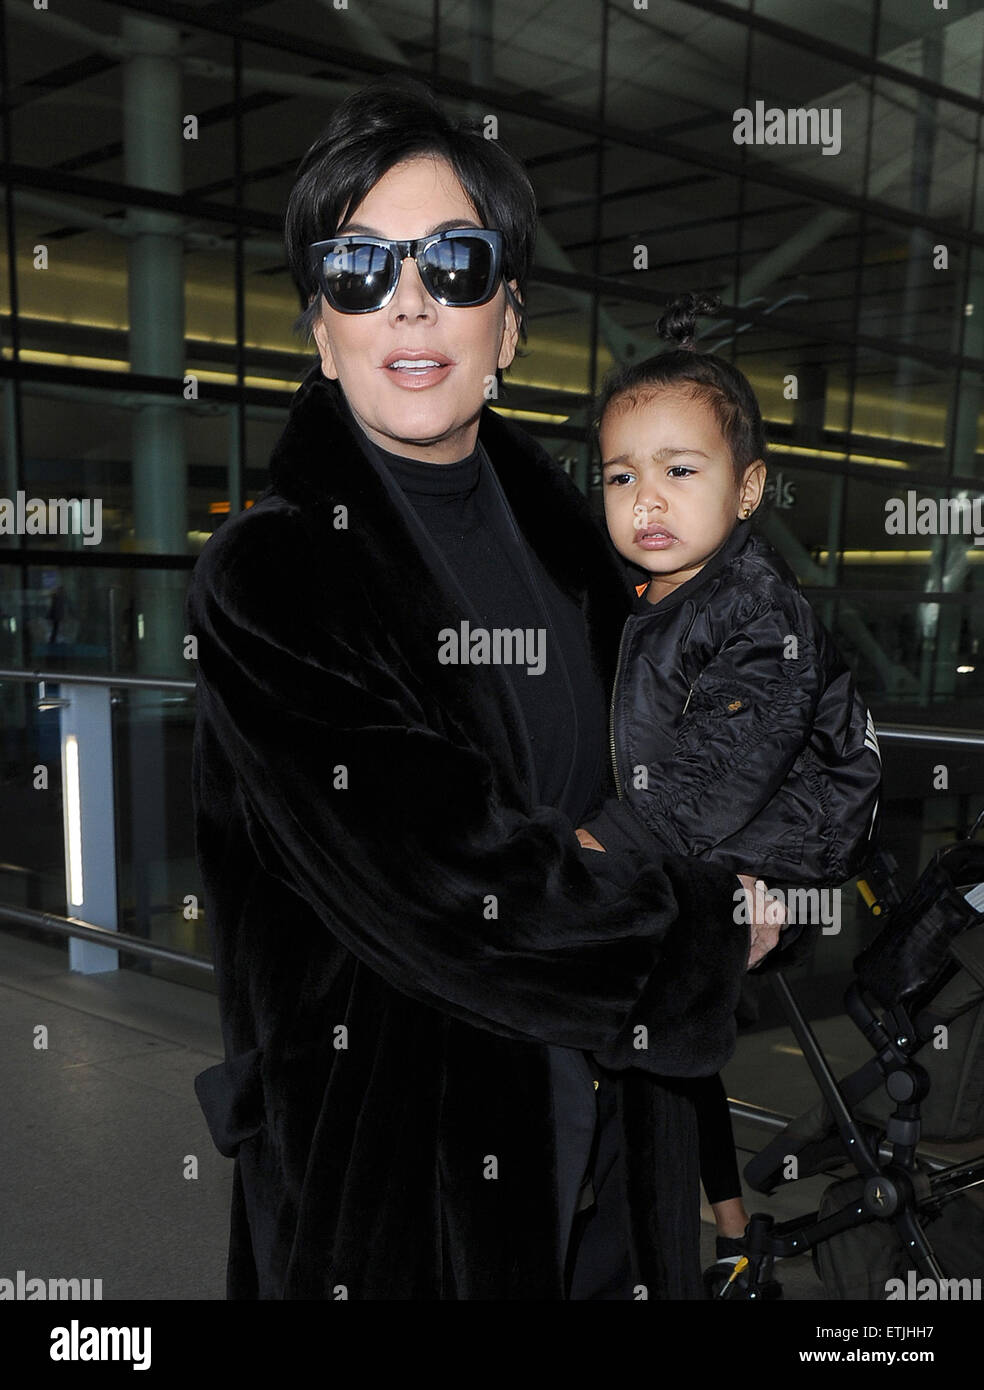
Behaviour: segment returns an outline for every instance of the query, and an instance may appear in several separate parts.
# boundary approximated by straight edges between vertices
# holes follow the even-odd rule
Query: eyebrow
[[[704,452],[692,447],[666,447],[649,456],[652,461],[658,463],[664,462],[671,458],[681,455],[694,455],[707,459],[711,457]],[[602,463],[602,468],[606,469],[613,466],[622,466],[630,461],[630,455],[623,454]]]
[[[425,237],[435,235],[445,231],[463,228],[472,228],[483,230],[480,223],[467,218],[459,218],[447,220],[432,226],[422,235]],[[364,224],[351,222],[343,225],[335,235],[363,234],[388,240],[381,231]]]

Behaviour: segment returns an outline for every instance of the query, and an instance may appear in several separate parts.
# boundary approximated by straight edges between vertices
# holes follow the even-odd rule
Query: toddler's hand
[[[750,969],[761,961],[778,943],[779,935],[786,922],[785,906],[780,900],[769,895],[764,881],[747,875],[737,875],[747,895],[750,927],[750,950],[746,969]]]

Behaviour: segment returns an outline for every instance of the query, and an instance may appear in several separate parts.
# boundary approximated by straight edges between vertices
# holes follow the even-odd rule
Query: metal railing
[[[81,939],[148,958],[193,968],[214,975],[214,966],[211,961],[188,952],[155,944],[128,933],[98,926],[78,918],[0,904],[0,922],[26,926],[61,937]],[[40,687],[38,704],[46,702],[45,685],[80,684],[125,688],[195,691],[196,681],[175,678],[85,674],[0,668],[0,679],[37,683]],[[889,724],[877,726],[879,740],[973,746],[984,748],[984,735],[974,730],[951,729],[917,725]],[[780,1132],[793,1117],[748,1102],[728,1099],[732,1117],[760,1129]],[[927,1154],[926,1161],[932,1169],[946,1166],[944,1161]]]
[[[193,954],[151,944],[141,938],[97,926],[79,919],[25,909],[9,909],[0,904],[0,920],[9,920],[64,936],[74,936],[120,947],[147,956],[208,970],[213,969],[210,962]],[[15,680],[40,684],[39,702],[46,698],[44,688],[48,684],[81,684],[125,688],[195,691],[196,681],[173,678],[91,674],[51,671],[26,671],[22,669],[0,668],[0,680]],[[944,743],[984,747],[984,735],[972,730],[938,728],[929,726],[893,724],[877,726],[879,740]]]
[[[214,964],[205,958],[172,948],[159,945],[125,932],[97,926],[79,919],[46,912],[0,904],[0,925],[4,922],[26,926],[64,937],[86,940],[111,949],[117,949],[170,963],[189,966],[214,974]]]
[[[22,669],[0,668],[0,680],[19,680],[26,683],[77,684],[140,689],[170,689],[192,691],[196,688],[196,681],[177,678],[90,674],[67,672],[54,672],[26,671]]]

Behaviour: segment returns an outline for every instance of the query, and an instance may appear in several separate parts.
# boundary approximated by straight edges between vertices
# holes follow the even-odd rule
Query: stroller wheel
[[[782,1285],[776,1279],[769,1279],[753,1292],[750,1286],[749,1269],[747,1263],[736,1274],[736,1268],[741,1262],[741,1257],[734,1256],[718,1260],[704,1271],[703,1280],[706,1298],[711,1299],[723,1298],[750,1301],[769,1301],[782,1298]]]

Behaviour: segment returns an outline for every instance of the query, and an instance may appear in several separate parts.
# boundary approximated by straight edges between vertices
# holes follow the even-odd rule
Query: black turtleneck
[[[532,748],[539,803],[559,809],[577,825],[599,799],[601,772],[607,744],[607,712],[602,684],[591,663],[582,615],[577,604],[558,588],[514,523],[492,473],[492,465],[481,443],[465,458],[447,465],[422,462],[391,453],[364,436],[364,443],[398,483],[486,628],[546,629],[543,674],[529,675],[525,665],[505,666],[524,716]]]
[[[390,453],[373,442],[356,426],[360,442],[401,488],[471,605],[487,628],[546,628],[546,662],[542,675],[528,675],[525,666],[506,666],[530,738],[537,789],[536,802],[562,811],[576,828],[603,800],[602,771],[607,752],[607,711],[604,688],[591,660],[583,617],[578,605],[556,585],[517,526],[493,472],[493,466],[481,443],[465,458],[449,464],[426,463]],[[553,1106],[559,1210],[559,1258],[565,1262],[575,1211],[594,1199],[588,1174],[599,1118],[594,1063],[577,1049],[548,1044]],[[608,1092],[605,1125],[614,1124],[615,1104]],[[625,1247],[623,1233],[614,1238],[616,1253]]]

